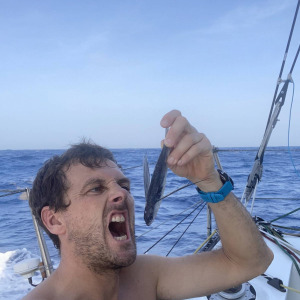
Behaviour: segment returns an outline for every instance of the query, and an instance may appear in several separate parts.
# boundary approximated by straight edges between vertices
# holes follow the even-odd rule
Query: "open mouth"
[[[124,214],[120,213],[116,213],[112,215],[111,220],[109,224],[109,229],[111,234],[115,240],[120,241],[127,240],[128,238],[126,222],[126,218],[125,218]]]

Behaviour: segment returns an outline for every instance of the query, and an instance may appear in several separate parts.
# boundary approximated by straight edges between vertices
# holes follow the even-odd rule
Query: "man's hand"
[[[172,150],[168,158],[168,166],[173,172],[179,176],[184,177],[197,184],[201,190],[207,191],[217,191],[222,185],[218,174],[215,170],[211,143],[203,133],[199,133],[178,110],[172,110],[163,117],[161,121],[161,126],[165,128],[171,127],[164,141],[165,146],[172,148]]]
[[[144,274],[148,272],[147,280],[143,281],[142,277],[137,274],[138,282],[144,287],[156,286],[156,299],[184,299],[208,295],[240,284],[263,273],[272,261],[273,255],[266,245],[250,215],[233,193],[229,193],[224,201],[209,204],[214,214],[221,239],[222,248],[197,254],[180,257],[139,256],[136,262],[126,269],[135,277],[137,273]],[[185,177],[194,182],[201,181],[197,184],[202,191],[209,192],[219,190],[222,184],[218,173],[215,169],[211,144],[204,134],[200,133],[183,117],[179,111],[173,110],[166,114],[161,121],[161,126],[165,128],[171,127],[163,143],[172,150],[168,158],[168,165],[177,175]],[[128,272],[125,277],[129,277]]]

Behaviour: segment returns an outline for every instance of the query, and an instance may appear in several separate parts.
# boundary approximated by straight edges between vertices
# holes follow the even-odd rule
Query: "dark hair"
[[[107,159],[116,163],[112,153],[107,149],[90,142],[83,142],[74,145],[60,156],[57,155],[46,161],[43,166],[38,172],[33,184],[33,186],[30,192],[29,202],[32,212],[40,225],[47,233],[52,240],[56,248],[60,250],[60,242],[58,236],[49,232],[49,231],[43,223],[41,216],[42,207],[48,206],[56,212],[60,210],[65,210],[71,203],[65,203],[64,196],[69,187],[68,184],[65,173],[70,167],[72,165],[79,163],[87,167],[92,168],[101,167]]]

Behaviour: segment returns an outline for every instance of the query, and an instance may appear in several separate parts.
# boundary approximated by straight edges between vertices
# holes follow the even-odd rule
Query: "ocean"
[[[206,234],[206,206],[201,206],[193,213],[191,207],[200,200],[194,186],[190,186],[175,193],[163,200],[156,219],[150,227],[146,227],[143,217],[145,201],[143,183],[143,170],[142,166],[144,155],[147,154],[150,166],[150,172],[152,172],[161,149],[112,149],[113,153],[132,183],[132,193],[135,199],[136,231],[138,253],[146,253],[174,256],[179,256],[192,253],[204,241]],[[0,198],[0,300],[19,300],[32,289],[27,280],[14,273],[13,268],[14,264],[26,258],[40,257],[39,249],[27,200],[20,200],[20,193]],[[291,161],[289,153],[285,147],[276,147],[265,153],[263,177],[258,187],[253,213],[268,221],[300,207],[300,147],[293,147],[291,152],[298,174],[296,173]],[[0,152],[0,196],[6,194],[6,190],[13,191],[20,189],[30,188],[37,172],[44,162],[52,156],[64,152],[61,150],[6,150]],[[235,183],[235,195],[241,197],[256,154],[257,149],[249,148],[226,149],[218,153],[223,168],[233,179]],[[165,195],[189,182],[169,172],[167,178]],[[276,224],[287,226],[296,226],[300,229],[300,211],[276,221]],[[59,256],[51,241],[46,237],[47,243],[54,268],[59,265]],[[40,283],[41,277],[38,275],[32,278],[35,284]],[[195,217],[200,209],[202,210],[196,219]],[[180,226],[174,227],[181,221]],[[188,226],[186,233],[182,235]]]

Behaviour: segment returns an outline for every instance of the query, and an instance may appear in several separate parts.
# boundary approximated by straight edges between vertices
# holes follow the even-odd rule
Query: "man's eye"
[[[100,193],[105,191],[105,188],[100,186],[96,186],[98,187],[95,187],[89,190],[89,192],[96,193]]]
[[[130,186],[128,185],[122,185],[121,187],[129,192],[130,192]]]

